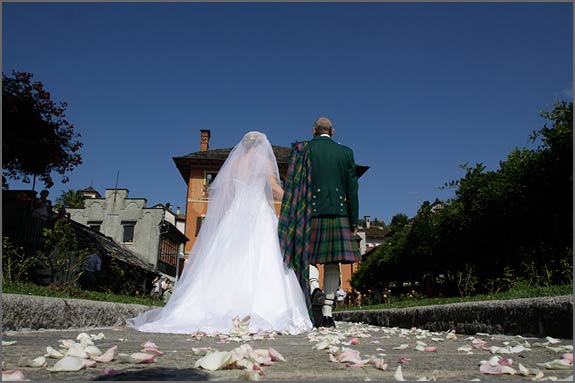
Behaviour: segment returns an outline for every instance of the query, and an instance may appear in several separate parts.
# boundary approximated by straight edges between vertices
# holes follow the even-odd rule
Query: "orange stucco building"
[[[173,159],[179,171],[187,185],[187,192],[185,216],[186,220],[185,235],[189,239],[185,247],[185,257],[189,254],[194,244],[207,211],[208,201],[207,189],[230,152],[232,148],[215,149],[209,150],[209,142],[211,134],[211,130],[200,130],[200,150],[181,157],[174,157]],[[277,162],[281,180],[283,181],[286,175],[291,149],[287,147],[272,145]],[[341,272],[342,288],[352,291],[349,282],[352,272],[358,268],[357,264],[342,265]],[[358,165],[357,169],[360,176],[367,171],[368,167]],[[279,216],[282,201],[275,201],[276,212]],[[319,264],[320,276],[320,284],[323,284],[323,268]]]

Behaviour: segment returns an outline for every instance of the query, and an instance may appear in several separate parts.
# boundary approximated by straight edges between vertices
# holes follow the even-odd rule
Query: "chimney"
[[[178,215],[182,214],[181,213],[180,207],[177,207],[176,210],[176,214]]]
[[[209,144],[210,134],[210,130],[200,130],[201,134],[200,145],[200,151],[205,151],[209,150]]]
[[[365,216],[364,219],[365,217],[365,221],[366,229],[369,229],[370,227],[370,216]]]

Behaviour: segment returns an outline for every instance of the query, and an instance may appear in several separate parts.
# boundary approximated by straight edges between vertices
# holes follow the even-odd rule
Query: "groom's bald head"
[[[317,136],[323,134],[328,134],[332,137],[334,133],[334,129],[333,126],[331,122],[328,118],[324,117],[320,117],[314,122],[313,127],[314,136]]]

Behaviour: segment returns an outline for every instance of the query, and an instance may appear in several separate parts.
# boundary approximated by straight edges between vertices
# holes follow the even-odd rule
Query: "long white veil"
[[[209,188],[208,209],[197,238],[173,293],[165,307],[149,311],[127,320],[127,324],[142,331],[179,333],[200,329],[210,333],[229,331],[235,316],[251,315],[250,331],[286,330],[293,334],[312,329],[304,297],[294,273],[283,264],[277,233],[277,218],[273,206],[273,185],[279,185],[279,174],[275,156],[267,137],[259,132],[248,132],[231,151]]]
[[[252,131],[245,134],[241,141],[233,148],[208,189],[208,209],[194,245],[182,274],[183,279],[191,264],[201,260],[201,255],[206,254],[207,246],[211,246],[223,218],[229,210],[239,188],[249,185],[252,190],[259,191],[264,190],[266,199],[269,205],[273,208],[273,196],[271,182],[274,178],[279,185],[279,173],[272,147],[265,134],[256,131]],[[242,210],[244,210],[246,219],[255,214],[255,210],[262,201],[257,198],[247,199],[248,206],[244,205]]]

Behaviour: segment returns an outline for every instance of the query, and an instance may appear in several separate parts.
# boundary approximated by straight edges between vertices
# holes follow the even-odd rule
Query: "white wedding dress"
[[[232,151],[210,187],[210,196],[207,214],[190,257],[193,261],[187,262],[182,275],[165,307],[148,311],[126,321],[129,326],[145,332],[182,333],[204,332],[210,334],[227,334],[232,330],[234,317],[241,319],[250,315],[249,332],[256,333],[277,331],[295,334],[311,330],[312,326],[307,309],[303,292],[293,271],[284,265],[277,235],[277,217],[273,207],[272,186],[269,180],[279,179],[274,155],[268,140],[261,132],[249,132]]]

